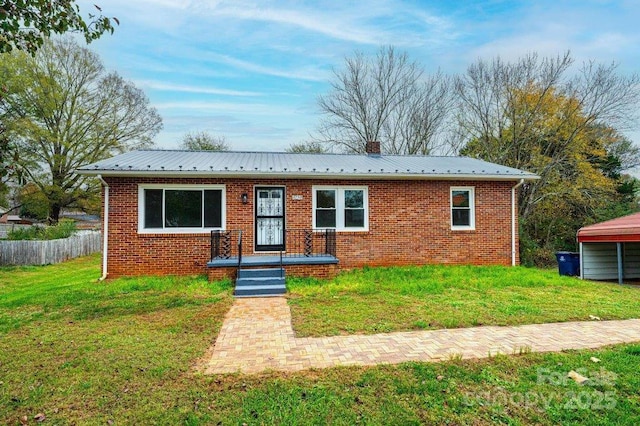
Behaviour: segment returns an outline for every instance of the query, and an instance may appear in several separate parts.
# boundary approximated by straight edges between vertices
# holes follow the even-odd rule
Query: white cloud
[[[166,120],[166,126],[169,130],[162,131],[156,139],[157,145],[162,148],[176,148],[186,132],[205,131],[214,135],[224,136],[233,150],[284,150],[290,143],[299,141],[306,138],[306,134],[290,123],[274,123],[269,120],[265,121],[259,117],[240,118],[234,115],[222,114],[216,114],[205,117],[194,115],[176,115]]]
[[[347,41],[366,44],[376,44],[380,42],[380,32],[375,30],[346,24],[341,17],[336,15],[328,16],[325,12],[317,10],[311,11],[279,9],[232,7],[217,7],[211,11],[215,16],[228,17],[239,19],[270,22],[292,26],[319,33],[332,38]]]
[[[331,1],[327,2],[271,1],[256,2],[235,0],[231,1],[141,0],[112,0],[108,6],[108,13],[117,15],[124,25],[131,25],[134,21],[153,27],[155,31],[170,32],[177,35],[181,31],[188,34],[190,23],[196,22],[215,30],[247,25],[245,21],[251,21],[265,25],[276,24],[271,30],[281,35],[283,27],[295,29],[294,40],[300,32],[308,36],[317,35],[344,42],[368,45],[393,44],[400,46],[407,45],[439,43],[454,37],[453,25],[447,18],[428,12],[427,8],[408,4],[400,0],[357,2]],[[414,32],[414,26],[420,30]],[[268,37],[263,41],[269,43]],[[86,0],[79,1],[88,4]]]
[[[271,6],[268,1],[257,4],[234,1],[232,2],[219,2],[208,7],[210,16],[277,24],[298,29],[308,33],[313,33],[346,42],[369,45],[394,44],[398,46],[435,43],[450,39],[456,35],[448,19],[427,12],[425,8],[418,8],[399,1],[367,2],[330,2],[326,3],[302,2],[288,2],[288,6],[281,6],[282,2],[277,2],[277,6]]]
[[[245,103],[223,102],[187,100],[183,101],[177,100],[176,101],[154,102],[153,106],[162,111],[168,112],[173,111],[183,111],[197,112],[201,114],[220,113],[220,112],[229,113],[236,113],[277,117],[285,115],[292,115],[296,112],[294,107],[274,105],[265,103]]]
[[[627,52],[630,49],[637,49],[637,45],[640,40],[639,35],[631,36],[617,32],[605,32],[600,34],[596,34],[588,41],[584,43],[580,50],[587,52],[593,52],[597,53],[602,52],[607,52],[610,54],[615,54]]]
[[[141,87],[159,91],[164,91],[177,92],[201,94],[208,94],[241,97],[263,96],[263,94],[259,92],[247,91],[241,91],[216,88],[208,86],[208,87],[193,86],[187,85],[173,84],[160,81],[148,80],[138,80],[133,82]]]
[[[267,66],[221,54],[209,53],[211,54],[205,55],[213,59],[218,62],[238,68],[243,70],[261,74],[292,79],[306,80],[311,81],[326,81],[328,75],[327,73],[312,66],[308,66],[304,68],[287,70],[280,69]]]
[[[586,1],[580,3],[551,1],[547,2],[525,3],[515,8],[500,20],[493,16],[487,21],[478,23],[471,33],[475,47],[470,50],[467,60],[472,61],[480,57],[486,58],[498,55],[506,59],[514,59],[534,51],[545,56],[553,55],[569,50],[577,61],[593,60],[608,62],[612,60],[623,61],[625,57],[632,57],[640,38],[635,20],[632,16],[637,16],[638,3],[623,6],[620,2]],[[494,35],[483,40],[482,32]]]

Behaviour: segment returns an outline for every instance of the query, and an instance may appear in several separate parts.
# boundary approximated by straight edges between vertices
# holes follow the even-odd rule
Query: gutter
[[[267,172],[263,171],[247,170],[243,171],[219,170],[178,171],[172,170],[164,170],[160,171],[154,170],[145,171],[137,170],[111,170],[107,169],[97,170],[78,169],[75,173],[91,176],[130,177],[161,177],[174,178],[178,177],[193,178],[255,178],[312,179],[344,179],[363,180],[374,179],[397,180],[464,180],[487,181],[511,181],[517,179],[536,180],[540,177],[532,174],[506,174],[444,173],[390,172],[338,171],[333,172],[327,171],[271,171]]]
[[[518,183],[512,187],[512,215],[511,231],[512,253],[512,266],[516,266],[516,231],[517,233],[516,226],[516,189],[523,185],[526,179],[521,179]]]
[[[108,234],[109,212],[109,185],[102,177],[99,173],[96,177],[100,180],[105,189],[105,203],[103,225],[103,245],[102,268],[102,275],[99,279],[99,281],[104,281],[108,274],[107,268],[108,250]]]

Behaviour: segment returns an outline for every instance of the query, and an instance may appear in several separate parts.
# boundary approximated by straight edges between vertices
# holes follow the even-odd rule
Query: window
[[[368,191],[367,187],[324,187],[318,186],[313,188],[313,225],[315,229],[332,228],[337,230],[354,231],[364,231],[368,230]]]
[[[471,230],[475,229],[474,187],[451,187],[451,228],[454,230]]]
[[[139,187],[139,232],[143,233],[162,232],[174,233],[189,232],[208,232],[213,229],[224,229],[224,222],[225,203],[224,199],[225,187],[220,185],[213,186],[179,185],[173,186],[147,185]]]
[[[364,196],[364,190],[344,190],[344,226],[347,228],[363,228],[365,221]]]
[[[333,189],[316,190],[316,211],[315,228],[336,228],[336,189]]]

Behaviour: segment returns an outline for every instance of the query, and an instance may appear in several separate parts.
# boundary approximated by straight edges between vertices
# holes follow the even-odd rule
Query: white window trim
[[[465,187],[450,187],[450,207],[449,211],[450,219],[451,230],[475,230],[475,187],[471,186],[467,186]],[[453,191],[469,191],[469,198],[470,220],[470,225],[466,226],[454,225],[453,222]]]
[[[226,229],[226,185],[221,184],[215,185],[169,184],[142,184],[138,186],[138,234],[204,234],[209,233],[213,230],[222,230]],[[222,190],[221,197],[221,217],[222,227],[218,228],[209,227],[195,228],[144,228],[145,207],[144,198],[144,189],[184,190]]]
[[[312,226],[314,230],[329,229],[334,229],[339,232],[369,232],[369,221],[368,186],[353,186],[331,185],[319,185],[317,186],[312,186]],[[332,190],[336,191],[336,228],[328,228],[324,227],[320,228],[316,227],[316,211],[317,207],[316,192],[319,190]],[[344,195],[344,190],[363,190],[364,227],[358,228],[344,226],[344,214],[345,210]]]

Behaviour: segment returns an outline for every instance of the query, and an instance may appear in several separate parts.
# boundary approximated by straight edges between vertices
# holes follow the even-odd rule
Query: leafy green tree
[[[32,183],[29,183],[20,189],[18,196],[18,201],[20,204],[20,215],[26,217],[34,219],[43,220],[47,218],[49,213],[49,201],[45,195],[38,186]]]
[[[599,141],[606,147],[606,155],[600,158],[591,158],[590,162],[596,167],[601,170],[604,175],[615,182],[616,193],[614,198],[608,203],[595,210],[593,215],[583,225],[588,225],[589,221],[595,223],[630,214],[638,210],[638,196],[640,185],[638,179],[626,173],[640,164],[640,148],[629,139],[614,129],[602,125],[592,126],[592,135],[594,142]]]
[[[69,38],[61,40],[48,41],[32,56],[19,51],[3,54],[0,58],[0,77],[7,89],[5,101],[14,114],[3,122],[17,154],[16,168],[26,181],[36,185],[49,202],[49,220],[57,222],[61,209],[96,195],[99,185],[73,172],[77,167],[132,149],[151,146],[153,137],[162,128],[162,120],[143,92],[115,73],[106,71],[98,56]]]
[[[79,32],[83,34],[87,43],[99,38],[106,32],[113,33],[114,29],[113,23],[119,24],[118,18],[103,17],[101,8],[95,4],[96,13],[89,13],[87,19],[83,18],[79,8],[74,0],[5,0],[0,3],[0,53],[17,49],[33,54],[41,47],[46,39],[52,34],[62,34],[68,32]]]
[[[540,175],[540,180],[527,183],[520,194],[520,217],[526,250],[522,252],[523,262],[542,263],[551,260],[552,251],[559,249],[575,249],[575,233],[579,227],[595,222],[595,218],[610,219],[606,215],[626,212],[632,205],[629,200],[635,199],[635,188],[622,180],[622,171],[638,162],[638,150],[613,129],[600,124],[594,124],[583,110],[580,100],[560,93],[553,87],[543,89],[531,83],[522,90],[510,88],[511,97],[505,105],[509,112],[509,119],[501,129],[499,137],[474,138],[461,150],[461,154],[481,158],[487,158],[511,166],[525,169]],[[625,198],[620,189],[625,187],[632,192]]]
[[[0,192],[4,190],[5,186],[5,182],[9,177],[12,169],[11,160],[11,155],[13,151],[8,138],[5,134],[2,123],[0,121]]]
[[[224,136],[216,137],[204,131],[200,132],[188,133],[184,136],[180,147],[183,149],[193,151],[228,151],[229,147]]]
[[[328,145],[317,141],[309,141],[307,142],[293,143],[288,147],[286,148],[286,152],[295,153],[324,153],[329,152]]]
[[[15,150],[13,145],[9,139],[8,132],[4,123],[11,114],[5,102],[6,94],[6,87],[0,84],[0,206],[8,206],[8,201],[7,197],[9,193],[9,189],[7,182],[15,176],[15,163],[17,159]]]

